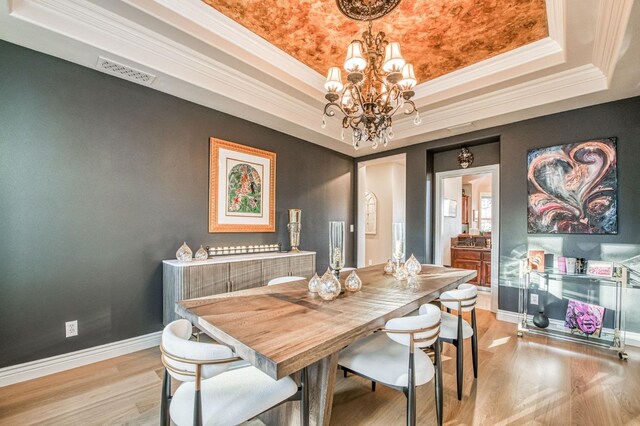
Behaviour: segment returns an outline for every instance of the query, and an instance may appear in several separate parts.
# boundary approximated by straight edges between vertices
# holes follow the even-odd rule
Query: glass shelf
[[[581,274],[571,274],[553,269],[546,269],[543,271],[531,270],[530,273],[547,279],[562,280],[570,280],[585,281],[605,283],[611,285],[617,285],[624,280],[622,277],[611,277]]]
[[[519,322],[517,335],[522,338],[525,332],[544,335],[551,337],[602,347],[616,351],[621,359],[626,359],[625,344],[625,313],[623,305],[623,295],[629,286],[635,287],[629,279],[630,275],[629,269],[621,265],[616,265],[621,272],[620,276],[606,277],[582,274],[569,274],[552,269],[546,269],[542,271],[523,269],[519,295]],[[570,299],[581,300],[592,304],[590,297],[598,297],[595,302],[605,307],[605,316],[602,320],[601,332],[599,336],[585,334],[565,326],[562,317],[562,310],[566,310],[565,302]],[[549,316],[549,326],[541,329],[533,324],[533,318],[539,309]],[[605,327],[605,319],[609,325]],[[599,291],[596,287],[603,287]]]

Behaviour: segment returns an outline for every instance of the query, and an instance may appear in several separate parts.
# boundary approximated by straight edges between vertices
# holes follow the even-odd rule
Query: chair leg
[[[408,426],[415,426],[416,422],[416,395],[415,382],[414,359],[414,353],[410,351],[409,357],[409,361],[407,395],[407,417],[406,421]]]
[[[376,383],[377,382],[373,381],[372,380],[371,385],[372,392],[375,392],[376,388]]]
[[[194,405],[194,413],[193,422],[194,426],[202,426],[202,421],[201,398],[201,394],[200,390],[196,390],[195,392]]]
[[[443,388],[442,373],[441,346],[441,342],[438,338],[438,341],[434,344],[435,364],[436,368],[435,375],[435,394],[436,408],[437,422],[438,426],[442,426],[443,420]]]
[[[347,378],[348,374],[348,373],[347,369],[343,368],[342,367],[343,373],[344,378]]]
[[[474,308],[471,313],[472,327],[473,331],[472,340],[472,352],[473,364],[474,378],[478,378],[478,338],[477,333],[476,312]]]
[[[309,409],[310,411],[309,402],[308,375],[307,366],[301,370],[301,400],[300,413],[301,417],[300,422],[302,426],[309,426]],[[345,374],[346,376],[346,369]]]
[[[458,325],[456,347],[456,352],[457,362],[456,366],[457,382],[457,392],[458,400],[461,400],[462,394],[463,370],[463,361],[464,341],[462,327],[462,317],[459,313],[458,320]]]
[[[161,404],[160,411],[160,426],[170,426],[169,405],[169,401],[171,393],[171,379],[167,369],[165,369],[163,378],[162,389]]]

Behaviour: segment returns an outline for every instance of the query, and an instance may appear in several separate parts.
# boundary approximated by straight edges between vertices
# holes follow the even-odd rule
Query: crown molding
[[[62,2],[54,0],[23,0],[15,2],[11,12],[11,16],[86,43],[116,57],[126,59],[133,67],[142,66],[143,70],[161,73],[151,87],[158,88],[167,77],[174,77],[209,93],[226,98],[229,102],[247,105],[256,110],[265,112],[273,117],[283,119],[314,130],[318,133],[332,139],[339,135],[339,126],[329,124],[326,129],[319,128],[322,112],[318,105],[312,105],[287,93],[282,92],[259,80],[236,70],[212,58],[190,49],[131,21],[105,10],[86,0],[69,0]],[[225,103],[217,103],[214,108],[221,111],[237,115],[237,108],[231,108]],[[251,121],[256,121],[249,112],[245,118]],[[266,119],[261,124],[269,125]],[[182,96],[167,90],[173,95]]]
[[[503,89],[488,93],[469,99],[434,109],[422,114],[422,123],[417,126],[413,124],[413,119],[405,119],[394,122],[394,132],[398,140],[418,135],[448,128],[454,128],[463,124],[522,110],[549,103],[603,90],[607,88],[606,78],[599,68],[590,63],[579,67]]]
[[[278,48],[215,9],[200,1],[170,0],[155,0],[151,2],[141,2],[134,0],[123,0],[124,2],[173,26],[199,40],[216,47],[252,66],[259,65],[291,79],[302,83],[300,87],[313,92],[320,97],[324,96],[323,87],[324,77],[303,63]],[[171,13],[178,15],[197,25],[188,27],[180,26],[171,15]],[[165,9],[160,11],[159,6]]]
[[[563,0],[547,0],[548,37],[463,68],[421,84],[416,87],[414,101],[418,107],[446,100],[462,94],[507,81],[511,79],[546,69],[566,62],[566,53],[564,49],[566,36],[566,29],[564,17],[565,9]]]
[[[353,156],[362,155],[351,150],[349,132],[344,142],[340,137],[340,119],[328,119],[325,130],[320,127],[323,103],[323,77],[308,67],[199,0],[155,0],[151,1],[123,0],[119,5],[101,0],[0,0],[0,35],[9,41],[93,68],[98,56],[102,55],[157,76],[152,88],[274,129]],[[567,40],[574,41],[575,34],[570,35],[566,16],[574,5],[566,0],[547,0],[549,37],[419,85],[414,100],[424,118],[421,126],[414,126],[411,119],[397,118],[394,122],[394,146],[402,146],[403,142],[427,140],[438,131],[473,121],[475,128],[483,128],[483,118],[500,116],[605,90],[609,87],[615,70],[632,10],[633,0],[599,0],[596,21],[584,30],[595,37],[592,44],[583,46],[591,59],[578,61],[566,52]],[[179,40],[168,36],[179,30]],[[236,69],[239,63],[247,64],[242,70]]]
[[[631,12],[633,4],[633,0],[601,0],[599,4],[596,28],[596,34],[593,47],[592,62],[596,66],[606,75],[608,84],[611,82],[617,61],[620,56],[620,51]]]

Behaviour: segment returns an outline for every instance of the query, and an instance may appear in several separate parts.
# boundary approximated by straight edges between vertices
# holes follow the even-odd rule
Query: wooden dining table
[[[310,424],[329,425],[339,350],[382,327],[388,319],[406,315],[416,310],[423,304],[438,298],[440,294],[474,278],[477,271],[422,264],[422,270],[413,281],[399,281],[383,272],[383,265],[375,265],[355,270],[363,283],[361,291],[353,293],[345,292],[333,301],[324,301],[318,294],[309,292],[306,280],[256,288],[177,302],[175,311],[215,340],[232,348],[235,353],[274,379],[280,379],[308,367],[310,406]],[[290,402],[275,408],[260,418],[268,424],[297,424],[299,404]],[[343,272],[340,276],[342,284],[350,272]]]

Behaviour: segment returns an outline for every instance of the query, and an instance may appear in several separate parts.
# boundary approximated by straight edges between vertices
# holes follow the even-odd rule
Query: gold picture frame
[[[275,194],[276,154],[271,152],[211,137],[210,141],[209,184],[209,233],[244,232],[275,232]]]

